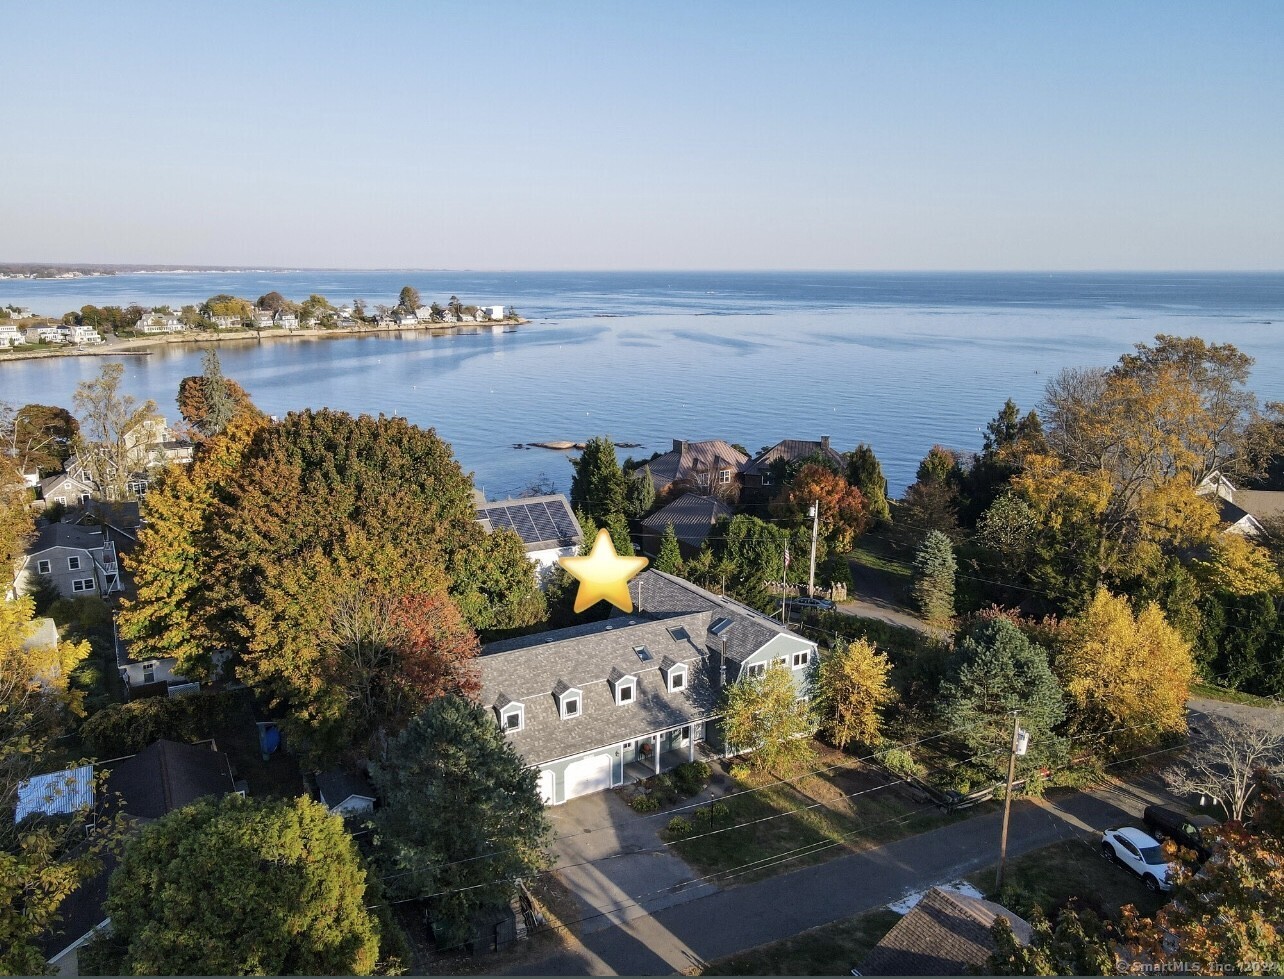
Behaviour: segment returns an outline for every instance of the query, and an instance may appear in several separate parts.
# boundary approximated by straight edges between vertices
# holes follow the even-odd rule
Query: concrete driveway
[[[556,836],[561,837],[554,845],[558,874],[581,906],[581,934],[590,934],[643,915],[715,893],[719,888],[708,883],[692,883],[697,874],[670,848],[663,847],[657,832],[672,818],[664,813],[644,815],[634,812],[613,791],[605,791],[584,796],[548,810]]]

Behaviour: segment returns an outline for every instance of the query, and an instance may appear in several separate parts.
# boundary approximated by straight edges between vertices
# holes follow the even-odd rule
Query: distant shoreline
[[[514,327],[527,324],[529,320],[520,318],[496,322],[435,324],[412,327],[369,325],[354,327],[282,329],[188,332],[106,340],[100,345],[79,346],[71,345],[50,346],[35,350],[0,351],[0,362],[76,356],[87,357],[137,356],[151,355],[153,349],[171,344],[197,344],[230,341],[265,341],[295,338],[320,338],[385,335],[412,333],[444,334],[452,332],[485,330],[492,333],[496,327]]]

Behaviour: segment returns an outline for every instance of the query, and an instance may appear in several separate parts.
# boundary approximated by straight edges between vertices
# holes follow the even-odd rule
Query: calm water
[[[561,439],[580,441],[600,433],[642,445],[635,457],[670,447],[672,438],[725,438],[754,450],[783,438],[831,436],[840,450],[869,441],[882,461],[894,493],[912,481],[918,461],[933,443],[977,450],[984,426],[1009,395],[1025,409],[1037,405],[1047,379],[1065,366],[1109,365],[1133,345],[1163,332],[1231,342],[1258,359],[1252,386],[1263,400],[1284,400],[1284,274],[592,273],[312,272],[143,274],[73,280],[0,281],[0,301],[55,315],[84,305],[183,304],[223,292],[252,298],[273,289],[297,301],[316,291],[336,302],[394,303],[402,284],[417,286],[426,303],[456,294],[466,302],[512,305],[533,322],[516,330],[433,336],[302,339],[218,344],[224,371],[244,385],[264,410],[277,414],[308,406],[400,415],[437,429],[490,497],[506,495],[544,474],[568,489],[570,470],[564,454],[512,448],[512,443]],[[77,382],[98,372],[98,357],[0,364],[0,401],[69,404]],[[155,399],[172,418],[179,379],[200,370],[201,348],[186,347],[125,359],[128,390]]]

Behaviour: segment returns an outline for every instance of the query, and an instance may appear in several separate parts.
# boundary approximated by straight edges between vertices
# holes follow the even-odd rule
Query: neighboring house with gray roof
[[[738,498],[742,483],[741,469],[750,460],[746,454],[723,440],[690,441],[674,439],[672,450],[644,463],[650,472],[657,495],[685,490],[714,494],[732,501]]]
[[[996,950],[990,929],[998,917],[1006,917],[1019,943],[1028,944],[1032,937],[1031,925],[1002,905],[941,888],[933,888],[883,937],[853,974],[860,976],[944,976],[973,974],[975,970],[983,970],[991,954]]]
[[[344,816],[356,816],[372,812],[376,801],[376,793],[368,778],[342,769],[333,769],[317,772],[315,776],[319,799],[331,812],[336,812]]]
[[[521,539],[528,557],[536,566],[536,575],[541,588],[546,587],[561,557],[576,555],[583,540],[582,530],[566,497],[562,493],[486,502],[482,499],[476,503],[476,518],[488,532],[503,528],[512,529]]]
[[[722,689],[743,677],[759,675],[777,660],[791,670],[801,698],[807,695],[815,644],[736,602],[712,594],[671,575],[647,569],[629,583],[636,610],[601,621],[487,644],[478,660],[482,684],[480,699],[529,765],[539,770],[541,796],[549,805],[667,770],[696,758],[698,743],[723,751],[716,725]]]
[[[784,468],[813,457],[818,457],[841,472],[846,472],[846,461],[830,444],[830,436],[822,436],[819,441],[785,439],[761,452],[743,467],[743,498],[748,499],[770,498],[779,490],[779,474]]]
[[[84,595],[101,595],[111,587],[112,580],[103,567],[105,538],[101,527],[86,527],[60,522],[39,527],[35,541],[30,545],[19,564],[9,593],[13,597],[27,593],[33,577],[48,576],[63,597],[72,598]]]
[[[719,499],[688,492],[641,521],[643,552],[650,555],[658,554],[661,539],[667,526],[672,525],[679,544],[679,548],[684,559],[692,557],[698,552],[713,526],[719,520],[733,516],[733,510]]]

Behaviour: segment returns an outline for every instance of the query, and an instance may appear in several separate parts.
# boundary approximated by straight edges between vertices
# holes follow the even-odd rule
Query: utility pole
[[[819,503],[817,499],[810,509],[809,514],[813,519],[808,593],[809,597],[814,597],[814,586],[818,529]]]
[[[1009,823],[1010,809],[1017,756],[1025,754],[1028,746],[1028,733],[1021,730],[1019,724],[1019,712],[1013,710],[1013,732],[1008,770],[1001,835],[999,859],[995,885],[996,895],[1001,892],[1004,876]]]

